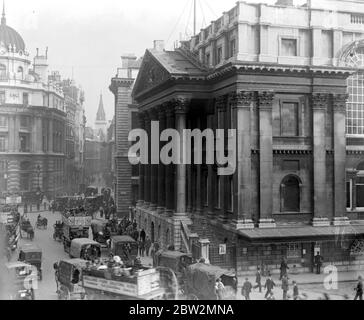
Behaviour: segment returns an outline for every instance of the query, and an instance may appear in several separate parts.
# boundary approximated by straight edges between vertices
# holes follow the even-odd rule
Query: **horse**
[[[43,229],[47,229],[47,225],[48,221],[45,217],[40,217],[42,218],[38,218],[36,223],[36,227],[40,229],[41,228],[43,227]]]

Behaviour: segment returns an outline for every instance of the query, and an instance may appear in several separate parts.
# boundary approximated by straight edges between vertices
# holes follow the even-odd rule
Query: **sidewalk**
[[[322,273],[320,274],[309,273],[295,274],[288,274],[289,282],[295,281],[299,284],[311,285],[316,284],[322,284],[326,278],[330,275]],[[364,276],[364,272],[354,271],[347,272],[339,272],[337,282],[356,282],[359,276],[360,275]],[[280,284],[279,275],[273,273],[272,279]],[[242,276],[238,278],[238,283],[244,283],[246,276]],[[255,276],[248,276],[249,281],[255,284]],[[262,277],[262,284],[264,284],[266,277]]]

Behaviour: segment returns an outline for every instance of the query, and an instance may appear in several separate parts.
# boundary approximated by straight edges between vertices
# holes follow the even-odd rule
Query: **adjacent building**
[[[115,170],[115,197],[117,208],[117,212],[119,216],[129,216],[129,207],[136,204],[138,197],[139,174],[138,170],[138,166],[131,166],[128,156],[129,148],[131,144],[128,140],[129,132],[133,129],[139,127],[138,120],[138,110],[131,96],[135,80],[138,74],[142,59],[138,59],[134,54],[129,54],[121,56],[122,62],[122,67],[118,68],[116,76],[111,79],[111,84],[109,88],[115,97],[115,148],[114,152]]]
[[[184,129],[224,129],[225,155],[235,149],[236,166],[230,175],[219,175],[222,164],[156,164],[140,165],[137,217],[140,226],[165,248],[173,244],[175,249],[191,252],[195,258],[203,257],[209,262],[237,270],[239,274],[255,272],[257,266],[277,271],[283,256],[300,271],[309,271],[313,266],[313,256],[320,251],[325,264],[333,263],[340,269],[355,270],[363,267],[364,233],[363,208],[364,204],[364,90],[362,69],[364,65],[364,1],[319,1],[296,7],[292,1],[279,1],[274,5],[240,2],[190,40],[181,43],[181,47],[172,51],[165,51],[163,41],[155,41],[154,48],[146,50],[133,90],[133,97],[139,109],[140,127],[151,133],[151,121],[159,121],[159,129],[174,128],[182,135]],[[209,136],[199,145],[204,160],[215,139]],[[236,129],[236,144],[228,146],[228,142],[234,142],[230,129]],[[116,121],[117,131],[126,129]],[[158,147],[155,143],[151,146],[149,138],[149,149]],[[125,79],[117,80],[124,85]],[[166,143],[160,142],[159,149]]]
[[[48,58],[47,49],[44,55],[40,55],[38,48],[31,67],[32,62],[24,41],[17,31],[8,26],[6,18],[3,11],[0,28],[0,178],[0,189],[3,196],[7,194],[22,194],[24,201],[30,201],[43,192],[49,199],[63,190],[65,166],[65,137],[66,117],[63,91],[59,85],[48,79]]]

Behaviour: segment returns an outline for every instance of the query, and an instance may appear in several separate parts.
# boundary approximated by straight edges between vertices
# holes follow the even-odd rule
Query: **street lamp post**
[[[40,187],[40,180],[41,166],[38,164],[36,168],[37,170],[37,175],[38,179],[37,183],[38,183],[36,195],[37,195],[37,208],[38,212],[40,209],[40,194],[41,196]]]

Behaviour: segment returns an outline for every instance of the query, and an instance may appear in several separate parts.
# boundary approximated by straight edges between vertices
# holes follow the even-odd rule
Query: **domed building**
[[[17,31],[7,25],[5,10],[3,9],[0,28],[0,198],[10,195],[22,195],[22,201],[27,203],[36,202],[40,194],[45,194],[48,199],[54,197],[63,190],[63,185],[65,153],[65,126],[66,116],[64,102],[64,95],[60,84],[48,78],[47,48],[44,55],[40,55],[38,50],[32,62],[23,39]]]

